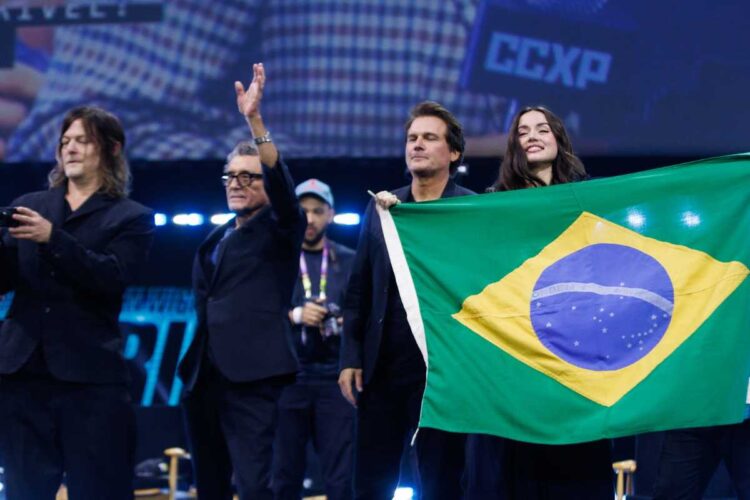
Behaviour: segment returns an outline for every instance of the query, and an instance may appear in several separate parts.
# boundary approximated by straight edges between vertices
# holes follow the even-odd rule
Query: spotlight
[[[701,221],[700,215],[690,211],[685,211],[682,215],[681,219],[684,225],[689,227],[693,227],[699,225]]]
[[[640,228],[644,226],[646,222],[646,218],[640,211],[636,210],[630,210],[627,216],[627,221],[630,226],[634,228]]]
[[[395,490],[393,500],[412,500],[414,496],[414,492],[413,488],[409,487],[399,487]]]
[[[188,214],[177,214],[172,218],[172,222],[177,225],[188,226],[199,226],[204,223],[204,219],[203,215],[196,213],[190,213]]]
[[[356,213],[341,213],[334,216],[334,223],[339,225],[343,225],[352,226],[360,224],[360,215]]]
[[[217,225],[222,225],[226,223],[230,220],[235,217],[235,213],[223,213],[221,214],[216,214],[211,216],[210,220],[212,224]]]

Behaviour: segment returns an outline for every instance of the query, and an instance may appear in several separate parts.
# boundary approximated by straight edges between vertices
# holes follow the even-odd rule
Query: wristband
[[[261,145],[261,144],[273,142],[269,131],[266,131],[266,133],[259,137],[257,137],[253,138],[254,143],[257,145]]]

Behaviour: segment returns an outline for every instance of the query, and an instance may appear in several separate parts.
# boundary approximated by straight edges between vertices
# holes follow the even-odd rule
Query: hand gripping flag
[[[428,368],[420,425],[451,431],[493,434],[531,442],[564,444],[673,428],[735,423],[744,417],[750,366],[750,288],[746,281],[750,252],[750,155],[736,155],[617,177],[572,184],[398,206],[380,215],[388,248],[409,321]]]

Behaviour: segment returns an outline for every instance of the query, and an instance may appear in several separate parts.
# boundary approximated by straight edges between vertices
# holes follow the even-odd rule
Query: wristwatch
[[[261,145],[261,144],[273,142],[270,132],[271,131],[266,131],[266,132],[263,136],[253,138],[254,143],[257,145]]]

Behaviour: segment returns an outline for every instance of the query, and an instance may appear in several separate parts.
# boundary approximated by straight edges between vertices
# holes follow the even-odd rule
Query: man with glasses
[[[180,364],[179,373],[185,384],[186,393],[183,402],[199,497],[219,500],[232,498],[231,478],[233,474],[240,499],[271,499],[270,475],[277,402],[282,388],[293,381],[298,368],[287,314],[298,272],[300,250],[306,225],[295,194],[293,182],[259,114],[265,78],[263,66],[256,63],[252,83],[246,92],[240,81],[235,83],[238,107],[246,119],[254,137],[253,142],[242,142],[229,154],[222,178],[229,208],[236,214],[235,219],[213,231],[198,249],[193,270],[193,281],[198,328],[194,339]]]

